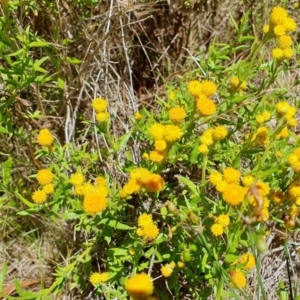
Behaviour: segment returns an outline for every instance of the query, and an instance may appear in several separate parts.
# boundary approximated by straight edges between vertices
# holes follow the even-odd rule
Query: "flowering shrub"
[[[215,44],[211,52],[215,54],[197,63],[201,68],[183,76],[178,87],[159,100],[159,114],[141,106],[131,119],[131,129],[117,139],[112,130],[114,118],[111,112],[110,101],[101,97],[92,100],[89,107],[94,119],[84,121],[107,145],[107,152],[100,148],[92,154],[93,143],[80,146],[71,144],[61,145],[49,129],[42,129],[35,133],[35,159],[43,165],[33,176],[38,189],[32,191],[31,199],[19,196],[28,209],[19,212],[25,216],[42,212],[48,214],[51,220],[66,220],[74,222],[74,233],[85,237],[80,252],[72,253],[66,266],[57,267],[52,285],[40,291],[37,295],[59,294],[66,281],[70,282],[70,289],[91,289],[96,296],[104,295],[105,299],[133,299],[142,300],[167,299],[171,295],[180,300],[183,293],[191,293],[191,299],[206,299],[209,295],[216,299],[250,299],[248,278],[254,274],[258,278],[257,291],[267,298],[261,278],[261,260],[268,247],[266,240],[272,229],[277,228],[288,233],[299,228],[298,220],[300,201],[300,145],[296,134],[298,103],[286,90],[279,88],[276,80],[294,67],[293,33],[297,28],[296,22],[283,7],[272,8],[262,39],[238,36],[240,42],[248,40],[254,43],[249,46],[249,54],[244,60],[232,61],[228,58],[238,54],[239,47],[220,49]],[[71,164],[66,163],[64,153],[68,153]],[[132,141],[136,142],[137,149],[132,150]],[[222,55],[227,62],[218,59]],[[265,76],[258,76],[263,71]]]

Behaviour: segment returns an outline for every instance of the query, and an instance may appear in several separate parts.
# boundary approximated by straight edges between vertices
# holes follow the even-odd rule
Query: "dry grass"
[[[76,4],[63,0],[50,4],[38,1],[29,11],[23,7],[13,13],[19,25],[20,31],[30,25],[34,32],[53,44],[53,48],[47,53],[52,59],[46,68],[57,78],[62,78],[65,83],[64,90],[59,90],[53,81],[42,86],[32,84],[28,89],[20,91],[12,110],[12,115],[15,125],[23,130],[26,134],[10,140],[4,140],[1,153],[11,153],[19,163],[15,166],[14,181],[11,186],[12,194],[8,196],[17,201],[13,193],[13,186],[21,182],[24,189],[33,190],[33,183],[28,176],[34,173],[37,166],[32,155],[35,149],[27,146],[28,136],[34,130],[47,126],[55,133],[61,144],[70,143],[80,145],[87,141],[91,143],[91,150],[100,152],[100,148],[106,147],[104,140],[99,140],[96,135],[86,134],[89,128],[80,121],[85,117],[93,118],[90,106],[91,99],[101,95],[110,101],[110,112],[113,117],[113,133],[118,136],[129,130],[129,117],[142,106],[156,110],[155,95],[164,96],[165,86],[170,82],[177,83],[186,72],[196,67],[191,55],[205,57],[212,41],[221,43],[230,41],[236,35],[230,23],[229,11],[238,24],[247,10],[251,9],[250,18],[252,25],[249,29],[249,34],[260,35],[260,28],[271,6],[281,1],[267,1],[263,3],[256,1],[211,1],[201,0],[194,3],[177,0],[133,4],[126,0],[107,3],[101,0],[97,5],[87,4]],[[29,218],[16,217],[17,209],[9,208],[9,200],[3,203],[6,208],[1,211],[0,265],[8,264],[8,271],[5,283],[10,294],[14,294],[12,287],[13,279],[17,278],[32,291],[51,284],[55,266],[68,260],[70,253],[76,252],[84,237],[75,237],[71,224],[55,225],[43,215]],[[275,292],[281,279],[288,285],[285,256],[282,244],[283,233],[276,231],[269,238],[269,250],[263,258],[262,275],[269,299],[279,299]],[[300,234],[289,235],[289,253],[294,284],[299,284],[300,263],[297,251],[300,245]],[[34,112],[37,108],[42,112],[43,118],[37,121],[27,118],[28,112]],[[103,165],[109,172],[121,177],[111,161]],[[82,60],[82,64],[73,65],[68,62],[67,57],[75,57]],[[254,275],[250,279],[249,292],[255,291],[256,279]],[[56,299],[75,299],[76,295],[70,295],[66,288],[65,295],[61,295]],[[248,52],[242,52],[232,60],[242,59]],[[46,54],[38,51],[32,54],[36,58]],[[288,82],[289,76],[281,79]],[[293,92],[299,94],[299,87]],[[68,45],[67,39],[73,39]],[[193,299],[186,295],[184,299]],[[254,293],[252,299],[256,299]]]

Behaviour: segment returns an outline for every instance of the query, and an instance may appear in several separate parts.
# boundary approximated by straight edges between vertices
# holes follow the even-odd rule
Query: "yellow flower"
[[[215,141],[219,141],[223,139],[228,135],[228,131],[225,126],[216,126],[214,129],[213,134],[213,138]]]
[[[223,234],[224,230],[223,226],[217,223],[213,224],[210,228],[210,229],[214,236],[219,236]]]
[[[234,89],[238,88],[238,90],[246,90],[247,88],[247,83],[248,82],[244,81],[241,82],[238,77],[234,76],[236,77],[232,77],[231,80],[231,85]]]
[[[297,27],[297,23],[296,22],[293,18],[289,17],[287,17],[284,22],[284,24],[283,24],[287,32],[291,32],[296,31]]]
[[[148,160],[149,158],[149,154],[148,153],[144,153],[143,152],[142,157],[144,160]]]
[[[98,113],[103,112],[107,109],[108,105],[107,99],[106,101],[104,98],[97,98],[92,101],[92,106],[94,110]]]
[[[148,178],[146,182],[144,182],[144,187],[148,190],[146,191],[152,192],[156,192],[161,191],[164,187],[164,181],[162,177],[158,174],[151,174]]]
[[[242,183],[245,187],[249,187],[253,184],[254,180],[254,177],[251,175],[247,175],[243,177],[242,178]]]
[[[288,13],[287,12],[284,8],[277,6],[273,8],[270,15],[270,23],[273,25],[283,24],[287,17],[288,17]]]
[[[210,174],[209,179],[210,183],[214,185],[215,186],[218,182],[222,181],[223,177],[222,174],[216,171],[214,171]]]
[[[37,176],[37,180],[41,185],[45,185],[51,183],[53,179],[53,174],[50,170],[46,169],[42,169],[38,171]]]
[[[135,120],[138,120],[136,121],[142,120],[142,117],[141,113],[137,111],[138,112],[135,112],[134,116]]]
[[[197,106],[198,114],[199,112],[200,116],[206,117],[212,115],[216,112],[216,106],[213,101],[205,96],[203,97],[199,97],[196,104]]]
[[[83,185],[79,186],[75,186],[74,194],[77,195],[84,195],[84,196],[92,192],[93,190],[94,192],[94,188],[91,183],[84,183]]]
[[[50,131],[47,129],[41,129],[37,137],[37,142],[42,146],[51,146],[54,140],[54,138]]]
[[[281,115],[281,116],[286,114],[289,110],[290,109],[290,105],[289,103],[285,101],[280,101],[282,102],[278,102],[275,107],[276,109],[277,114]]]
[[[168,96],[170,101],[174,101],[176,97],[176,92],[174,91],[170,91]]]
[[[287,35],[283,35],[278,38],[278,46],[281,50],[282,49],[290,48],[292,44],[292,38],[289,36]]]
[[[245,253],[247,254],[243,254],[239,259],[239,261],[241,264],[245,264],[243,269],[246,270],[250,270],[255,267],[256,261],[255,262],[255,257],[250,253]]]
[[[53,193],[54,189],[53,184],[49,183],[49,184],[44,185],[42,191],[44,191],[47,195]]]
[[[198,149],[199,153],[203,154],[207,154],[209,151],[208,146],[204,144],[200,144],[202,145],[199,145]]]
[[[124,185],[123,190],[127,195],[132,195],[130,194],[138,193],[140,191],[141,187],[140,182],[139,184],[138,180],[135,179],[131,179]]]
[[[156,140],[154,144],[155,150],[160,151],[160,152],[165,150],[167,148],[167,144],[165,140],[161,139],[160,140]]]
[[[170,108],[169,115],[170,118],[174,124],[178,124],[182,122],[185,118],[186,116],[186,112],[184,108],[180,107],[175,107],[171,109]]]
[[[270,120],[271,116],[271,113],[268,111],[263,111],[262,115],[263,117],[265,122]]]
[[[241,175],[240,171],[235,169],[231,167],[228,167],[223,170],[223,172],[224,178],[226,182],[230,184],[233,183],[238,183],[239,180]]]
[[[155,151],[151,151],[149,155],[149,160],[150,160],[155,163],[159,163],[163,161],[165,158],[165,153],[160,151],[154,150]]]
[[[282,129],[280,133],[275,137],[278,139],[283,139],[289,136],[289,131],[287,127],[286,127]]]
[[[96,119],[98,122],[102,122],[106,121],[109,117],[109,113],[107,112],[100,112],[96,114]]]
[[[88,214],[93,215],[98,213],[104,210],[107,204],[107,200],[103,195],[96,191],[93,191],[85,196],[83,202],[83,210]]]
[[[270,28],[271,27],[267,24],[263,26],[263,31],[264,33],[268,33]]]
[[[175,125],[165,125],[164,132],[164,138],[167,142],[171,143],[176,141],[180,139],[183,134],[182,131],[179,126]]]
[[[151,174],[149,170],[145,168],[135,168],[137,169],[133,169],[130,173],[130,179],[133,179],[137,180],[141,186],[146,179],[147,181]]]
[[[273,31],[276,37],[277,36],[281,36],[286,34],[286,28],[282,25],[276,25],[273,29]]]
[[[228,215],[226,214],[222,214],[218,216],[216,220],[216,223],[220,224],[221,226],[225,227],[229,226],[230,222],[230,219]]]
[[[99,186],[103,186],[107,187],[107,179],[101,176],[97,176],[95,180],[94,184],[96,187]]]
[[[78,172],[76,173],[71,175],[70,178],[70,182],[73,186],[77,187],[75,186],[80,186],[82,185],[84,181],[84,177],[82,173],[78,173]]]
[[[138,219],[138,224],[140,227],[144,227],[148,225],[153,223],[152,216],[149,214],[144,213],[140,215]]]
[[[201,134],[203,135],[200,138],[201,145],[202,144],[208,146],[212,145],[214,141],[213,142],[213,138],[212,135],[205,134]]]
[[[217,185],[215,186],[217,191],[222,193],[223,192],[227,189],[228,185],[228,184],[225,180],[221,180],[215,184]]]
[[[201,94],[201,90],[202,86],[200,81],[196,80],[194,80],[189,82],[187,87],[190,94],[195,97],[199,96]]]
[[[141,300],[146,298],[152,295],[154,290],[154,286],[151,277],[149,276],[145,273],[141,273],[135,275],[126,281],[125,286],[125,288],[128,294],[132,297],[136,299]]]
[[[35,203],[40,204],[46,201],[47,196],[45,192],[42,190],[38,190],[34,192],[32,196],[32,199]]]
[[[99,284],[107,281],[109,277],[107,272],[100,273],[96,272],[94,272],[94,273],[90,275],[89,280],[91,284],[95,286],[95,285],[99,285]]]
[[[150,224],[149,224],[143,227],[143,233],[144,237],[145,237],[150,240],[155,240],[159,233],[159,230],[156,224],[152,223]]]
[[[181,261],[178,261],[177,264],[180,269],[183,269],[185,266],[185,262]],[[299,250],[299,254],[300,256],[300,252]]]
[[[243,288],[245,287],[247,283],[245,275],[241,272],[242,271],[238,269],[236,270],[229,271],[229,274],[231,278],[232,282],[233,283],[235,287],[239,288]]]
[[[278,59],[279,60],[283,59],[284,56],[283,51],[282,49],[278,48],[274,48],[272,51],[272,56],[274,59]]]
[[[236,184],[228,184],[223,193],[223,197],[226,202],[231,205],[238,205],[244,200],[247,190],[244,188]]]
[[[151,125],[149,129],[149,133],[155,140],[159,140],[164,138],[164,132],[165,128],[164,125],[158,123],[154,123],[156,124]]]
[[[275,157],[277,158],[281,158],[283,154],[282,153],[282,152],[278,150],[278,151],[275,152]]]
[[[137,228],[136,232],[139,237],[145,236],[144,235],[144,233],[143,228],[139,228],[141,227]]]
[[[209,97],[210,96],[216,93],[217,89],[217,87],[215,83],[211,81],[207,80],[205,80],[201,82],[201,94],[205,94],[204,95]]]
[[[283,58],[285,59],[289,59],[293,57],[294,53],[294,52],[292,48],[287,48],[283,50]]]
[[[294,118],[292,119],[287,122],[287,125],[290,127],[296,127],[298,124],[297,120]]]
[[[170,277],[173,272],[173,271],[175,267],[175,263],[173,262],[170,263],[165,265],[160,268],[162,269],[160,269],[163,276],[166,277]]]

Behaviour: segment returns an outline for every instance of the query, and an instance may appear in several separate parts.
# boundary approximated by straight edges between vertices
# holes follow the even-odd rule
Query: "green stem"
[[[290,300],[294,300],[293,293],[291,277],[290,266],[289,256],[288,247],[288,238],[285,239],[284,248],[285,257],[287,264],[287,271],[289,283],[290,296],[289,297]]]

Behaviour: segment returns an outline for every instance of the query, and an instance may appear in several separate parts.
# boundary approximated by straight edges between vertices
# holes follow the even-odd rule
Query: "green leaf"
[[[57,83],[59,88],[63,90],[65,87],[65,83],[63,79],[59,78],[58,77]]]
[[[0,133],[10,134],[9,133],[9,131],[5,128],[2,126],[0,126]]]
[[[131,131],[129,131],[129,132],[125,134],[118,139],[114,145],[114,150],[117,152],[121,150],[126,144],[131,136]]]
[[[42,41],[37,41],[35,42],[31,42],[29,45],[30,48],[35,47],[46,47],[50,45],[48,42]]]
[[[27,206],[30,208],[32,208],[36,205],[35,204],[31,202],[26,199],[20,194],[17,192],[16,191],[16,195],[19,199],[20,200]]]
[[[7,270],[7,263],[4,261],[2,265],[2,269],[0,275],[0,291],[4,290],[3,289],[4,281],[6,276]]]
[[[102,224],[106,224],[111,227],[116,229],[123,230],[131,230],[135,228],[128,225],[122,223],[116,220],[110,220],[107,218],[105,218],[103,219],[98,223]]]
[[[3,183],[6,188],[8,187],[11,182],[11,173],[13,166],[13,161],[11,157],[10,156],[3,164]]]
[[[83,61],[76,58],[68,57],[67,56],[67,61],[71,64],[81,64]]]
[[[200,196],[199,191],[198,193],[197,187],[192,181],[182,176],[178,176],[178,179],[189,188],[192,193],[197,196]]]

